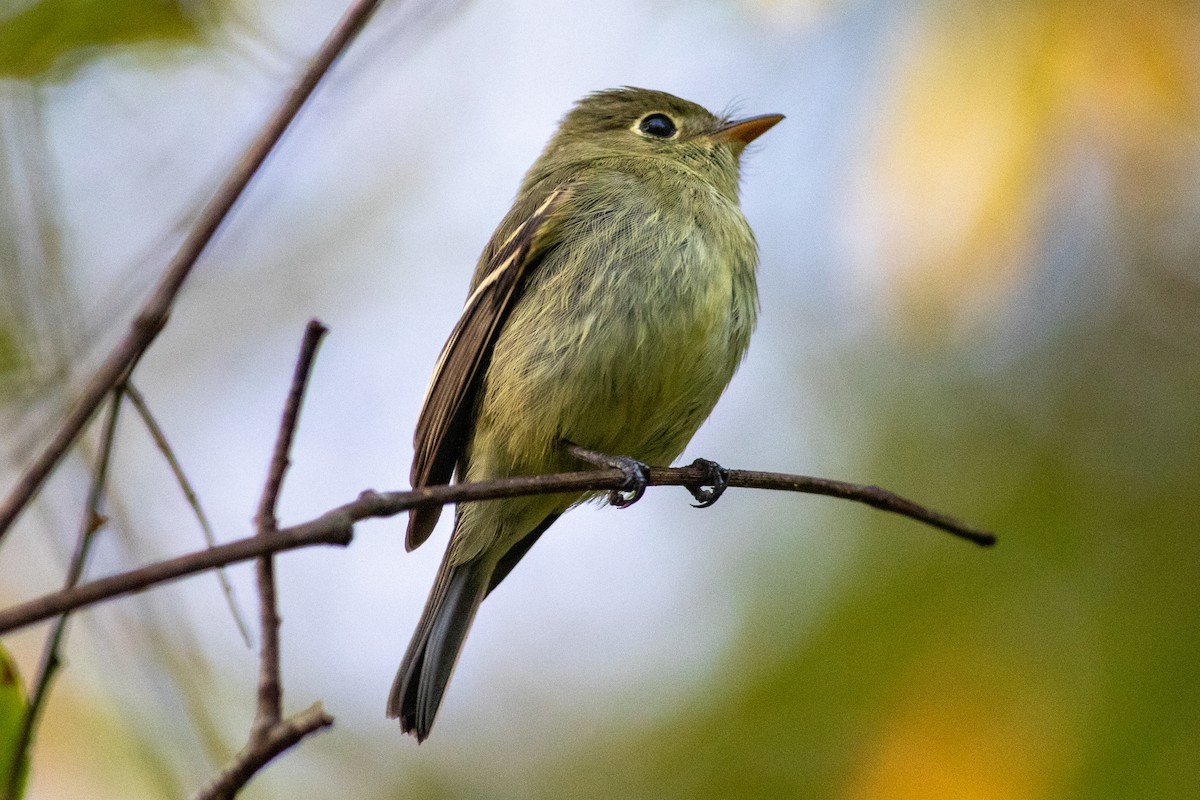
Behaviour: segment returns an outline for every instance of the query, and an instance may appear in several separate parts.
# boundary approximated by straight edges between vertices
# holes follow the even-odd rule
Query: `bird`
[[[784,118],[776,113],[733,120],[663,91],[624,87],[591,93],[573,105],[523,180],[515,200],[478,259],[463,312],[436,362],[414,432],[413,488],[578,470],[585,464],[622,469],[631,492],[610,492],[608,502],[621,508],[642,496],[646,464],[668,464],[678,457],[711,411],[744,357],[757,318],[757,243],[739,204],[739,164],[745,147]],[[457,504],[449,544],[387,700],[387,715],[420,742],[428,737],[464,641],[480,605],[565,510],[604,493],[586,492],[518,497]],[[411,509],[405,543],[410,551],[428,539],[439,518],[441,506]],[[722,471],[715,463],[697,460],[712,469],[714,491],[692,490],[704,506],[719,496]]]

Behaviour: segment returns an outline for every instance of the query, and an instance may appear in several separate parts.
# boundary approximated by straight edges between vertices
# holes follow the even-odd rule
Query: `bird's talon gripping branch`
[[[626,508],[637,502],[644,495],[647,485],[647,468],[645,464],[627,456],[614,457],[612,465],[621,470],[625,477],[625,485],[622,489],[610,491],[609,502],[613,507],[620,509]]]
[[[689,466],[706,470],[707,474],[704,481],[685,487],[698,502],[692,505],[696,508],[706,508],[711,506],[721,497],[728,485],[728,471],[719,464],[713,461],[697,457]]]
[[[642,498],[647,487],[649,466],[629,456],[614,456],[586,449],[574,444],[568,444],[567,449],[571,454],[597,467],[618,469],[624,474],[624,482],[620,488],[612,490],[608,497],[610,505],[620,509],[628,507]]]

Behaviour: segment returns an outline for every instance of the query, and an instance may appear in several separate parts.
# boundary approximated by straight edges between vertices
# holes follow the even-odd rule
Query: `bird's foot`
[[[705,470],[707,474],[704,480],[686,487],[697,501],[693,506],[697,508],[706,508],[712,505],[721,497],[728,485],[728,471],[719,464],[713,461],[701,458],[697,458],[688,466]]]
[[[586,449],[573,444],[567,444],[567,450],[574,456],[597,467],[618,469],[623,473],[624,482],[621,487],[610,492],[608,498],[610,505],[620,509],[628,507],[642,498],[647,486],[649,466],[629,456],[614,456]]]

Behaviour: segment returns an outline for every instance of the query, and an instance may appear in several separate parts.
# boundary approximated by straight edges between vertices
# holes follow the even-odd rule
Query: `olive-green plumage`
[[[678,457],[724,390],[746,351],[756,316],[756,243],[738,204],[738,162],[744,145],[781,119],[777,114],[732,122],[664,92],[627,88],[590,94],[569,113],[526,176],[514,204],[485,249],[471,283],[472,294],[436,368],[415,435],[414,486],[448,482],[452,469],[464,481],[574,470],[584,465],[564,448],[568,445],[663,465]],[[457,506],[453,534],[432,592],[393,687],[387,712],[421,740],[428,734],[462,642],[479,604],[558,515],[590,495],[570,494],[496,500]],[[409,520],[408,545],[415,548],[431,533],[440,509],[415,511]]]

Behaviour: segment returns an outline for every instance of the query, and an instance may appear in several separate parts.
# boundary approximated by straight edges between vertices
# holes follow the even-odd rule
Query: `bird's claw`
[[[626,508],[640,500],[644,494],[648,483],[649,466],[629,456],[615,456],[587,449],[565,440],[564,445],[569,453],[586,462],[598,467],[619,469],[623,474],[624,480],[620,488],[610,491],[608,498],[609,504],[617,508]]]
[[[611,506],[620,509],[627,508],[641,499],[645,492],[647,485],[647,466],[641,462],[627,456],[617,456],[612,459],[611,465],[621,470],[625,478],[625,482],[621,488],[610,491],[608,499]]]
[[[718,463],[702,458],[696,458],[689,466],[705,470],[707,474],[704,480],[686,487],[697,501],[693,506],[697,508],[706,508],[711,506],[721,497],[728,485],[728,471]]]

